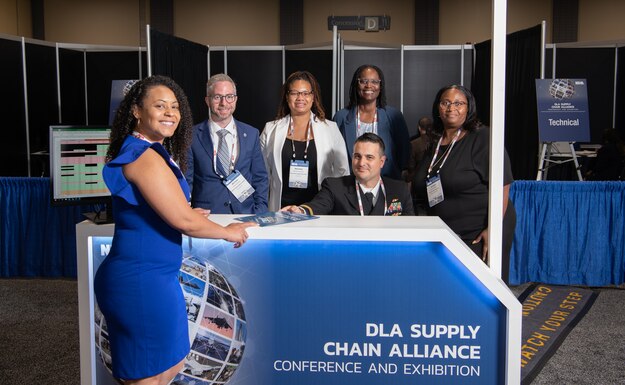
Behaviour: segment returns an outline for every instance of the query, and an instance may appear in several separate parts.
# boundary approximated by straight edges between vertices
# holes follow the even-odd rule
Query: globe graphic
[[[567,99],[572,97],[575,93],[575,86],[573,82],[569,79],[554,79],[550,84],[549,88],[549,92],[552,97],[556,99]]]
[[[185,255],[178,277],[186,302],[191,349],[185,360],[184,367],[171,383],[177,385],[199,385],[226,384],[238,368],[244,352],[247,329],[243,304],[237,292],[224,275],[208,262],[197,256]],[[95,310],[95,337],[96,355],[111,373],[110,350],[106,322],[96,303]]]

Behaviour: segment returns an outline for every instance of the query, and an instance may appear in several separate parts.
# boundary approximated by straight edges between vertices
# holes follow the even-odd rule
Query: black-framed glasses
[[[237,95],[235,94],[231,94],[223,95],[215,94],[210,97],[211,100],[219,103],[224,99],[229,103],[230,103],[234,102],[237,98]]]
[[[457,110],[461,108],[462,108],[468,104],[467,102],[459,101],[452,102],[450,101],[440,101],[439,103],[440,107],[446,109],[452,107]]]
[[[314,94],[312,93],[314,92],[306,90],[306,91],[289,90],[288,93],[289,97],[293,98],[302,97],[306,98]]]
[[[381,80],[377,79],[370,79],[362,78],[358,78],[358,83],[363,86],[369,85],[370,84],[373,86],[378,86],[381,84]]]

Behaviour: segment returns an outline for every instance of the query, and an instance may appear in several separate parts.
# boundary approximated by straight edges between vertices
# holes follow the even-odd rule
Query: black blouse
[[[291,160],[304,160],[304,154],[306,146],[306,141],[293,141],[287,138],[282,149],[282,188],[281,207],[292,205],[298,205],[310,201],[315,196],[318,191],[317,156],[314,139],[310,139],[306,159],[309,163],[308,180],[308,184],[306,189],[300,188],[293,188],[289,187],[289,182],[290,164]],[[295,146],[295,158],[293,158],[293,142]]]
[[[466,242],[475,239],[488,225],[489,171],[489,128],[483,127],[467,133],[463,138],[456,142],[450,153],[439,174],[443,190],[444,200],[433,207],[429,208],[426,187],[426,177],[436,146],[432,144],[419,165],[413,182],[417,203],[425,209],[428,215],[438,216],[457,234]],[[504,153],[504,185],[512,183],[513,179],[508,154]],[[448,146],[440,146],[438,158],[444,153]],[[432,170],[430,177],[435,175],[438,170],[438,166]]]

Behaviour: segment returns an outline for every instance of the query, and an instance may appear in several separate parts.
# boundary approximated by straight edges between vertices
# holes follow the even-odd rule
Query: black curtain
[[[0,176],[28,176],[28,169],[26,139],[26,117],[24,107],[24,88],[22,66],[22,47],[19,41],[0,39],[0,83],[4,89],[0,96],[0,102],[5,112],[3,117],[4,123],[3,137],[0,141]]]
[[[625,47],[619,47],[617,56],[618,60],[616,87],[616,112],[615,127],[619,132],[623,140],[625,140],[625,118],[623,113],[625,110]]]
[[[471,90],[475,97],[476,101],[477,116],[483,123],[488,125],[490,122],[490,101],[491,79],[491,39],[474,45],[475,55],[475,65],[471,85]]]
[[[204,100],[206,95],[206,83],[208,79],[208,47],[206,46],[150,29],[150,44],[152,67],[152,74],[169,76],[181,86],[185,92],[190,104],[195,124],[208,118],[208,110]]]
[[[590,126],[590,138],[592,143],[601,143],[603,130],[612,127],[613,99],[614,93],[615,47],[604,48],[600,47],[576,48],[556,48],[555,58],[556,62],[555,78],[578,78],[587,80],[588,106]],[[624,110],[617,108],[618,113]]]
[[[274,119],[280,102],[280,92],[282,84],[282,50],[252,50],[248,51],[232,50],[227,52],[227,72],[237,85],[237,92],[239,96],[235,116],[239,120],[255,127],[261,132],[264,127],[265,123]]]
[[[461,59],[462,51],[455,49],[435,50],[408,50],[404,52],[404,87],[403,114],[408,126],[410,136],[418,134],[418,120],[425,116],[430,117],[433,99],[439,89],[450,84],[461,84]],[[472,69],[472,59],[465,57],[465,66]]]
[[[65,125],[85,125],[87,120],[86,114],[85,69],[84,59],[85,53],[81,51],[60,48],[59,53],[60,91],[61,97],[61,123]]]
[[[34,44],[25,44],[26,60],[29,133],[31,161],[30,165],[31,177],[49,176],[48,150],[49,144],[49,125],[59,124],[56,66],[56,52],[54,47]]]
[[[537,171],[537,160],[539,139],[538,134],[537,111],[535,87],[535,79],[540,78],[541,25],[507,35],[506,46],[506,91],[505,124],[505,147],[510,157],[513,175],[517,179],[534,179]],[[475,45],[476,56],[474,76],[472,82],[472,91],[476,97],[478,116],[488,126],[490,117],[491,61],[491,40]]]
[[[356,50],[346,50],[344,53],[344,106],[346,107],[349,102],[349,92],[350,86],[354,73],[359,66],[366,64],[370,64],[378,66],[384,74],[386,86],[386,100],[388,105],[399,109],[401,96],[401,51],[397,49],[358,49]]]
[[[321,98],[327,119],[332,119],[332,112],[331,108],[332,102],[332,50],[286,50],[285,55],[285,73],[287,77],[292,73],[299,70],[306,70],[313,74],[318,81],[321,93]]]
[[[89,125],[109,125],[111,93],[112,80],[128,80],[140,78],[139,61],[139,52],[128,51],[120,52],[87,52],[86,57],[87,79],[87,93]]]
[[[210,77],[216,74],[225,73],[225,50],[209,50],[210,60]]]

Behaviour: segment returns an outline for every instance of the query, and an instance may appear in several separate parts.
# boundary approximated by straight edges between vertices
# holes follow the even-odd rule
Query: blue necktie
[[[222,129],[216,132],[219,137],[219,140],[217,154],[219,170],[224,176],[228,176],[230,173],[230,159],[231,157],[227,142],[226,141],[226,137],[229,133],[229,131],[225,129]]]

